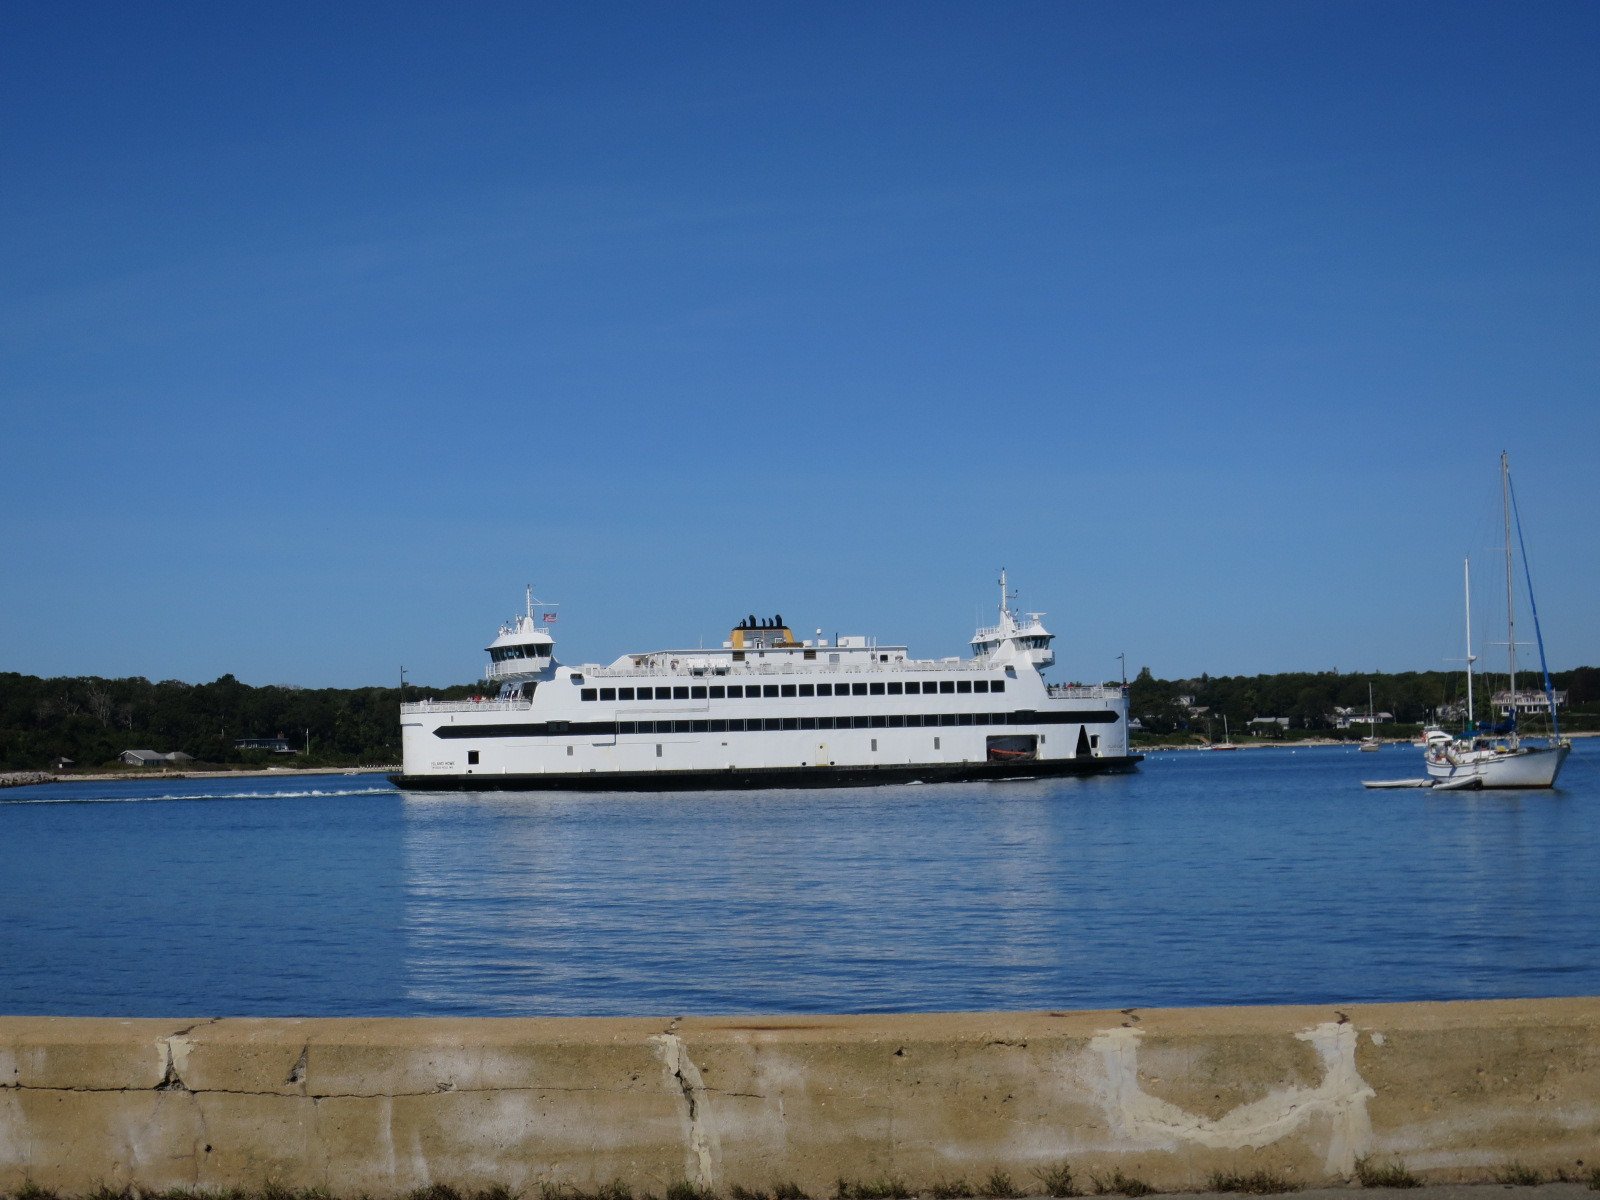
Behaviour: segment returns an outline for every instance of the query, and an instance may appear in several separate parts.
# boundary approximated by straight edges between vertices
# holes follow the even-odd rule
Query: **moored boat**
[[[1512,535],[1515,522],[1518,546],[1523,542],[1506,453],[1500,457],[1504,532],[1509,693],[1512,699],[1504,721],[1487,729],[1479,726],[1473,713],[1472,688],[1474,656],[1471,645],[1470,559],[1463,570],[1466,581],[1468,728],[1458,737],[1437,729],[1427,732],[1424,763],[1428,777],[1438,786],[1496,788],[1552,788],[1572,746],[1560,736],[1556,700],[1549,672],[1525,552],[1522,561],[1538,649],[1551,730],[1545,745],[1528,743],[1521,734],[1516,699],[1516,651],[1515,578]]]
[[[1239,749],[1238,745],[1232,742],[1229,735],[1226,714],[1223,718],[1224,728],[1224,739],[1220,742],[1213,742],[1206,747],[1207,751],[1220,752],[1235,751]]]

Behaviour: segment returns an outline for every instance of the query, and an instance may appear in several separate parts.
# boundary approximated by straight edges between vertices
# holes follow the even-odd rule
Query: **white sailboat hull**
[[[1430,750],[1424,758],[1427,775],[1437,784],[1448,783],[1460,787],[1475,786],[1485,788],[1548,788],[1553,786],[1571,745],[1562,744],[1548,747],[1519,747],[1515,749]]]

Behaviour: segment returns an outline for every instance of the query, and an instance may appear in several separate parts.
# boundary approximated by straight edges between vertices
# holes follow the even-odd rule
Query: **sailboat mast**
[[[1516,734],[1516,651],[1511,530],[1511,510],[1509,490],[1509,470],[1507,454],[1503,451],[1501,457],[1502,488],[1505,530],[1505,559],[1508,651],[1508,681],[1511,709],[1511,735],[1514,741]]]
[[[1469,730],[1475,723],[1473,688],[1473,666],[1475,659],[1472,651],[1471,630],[1470,555],[1464,561],[1464,580],[1466,623],[1466,661],[1468,720]]]
[[[1530,610],[1533,620],[1542,676],[1551,722],[1551,739],[1552,745],[1559,741],[1559,720],[1552,679],[1549,672],[1535,596],[1531,580],[1531,572],[1520,522],[1520,514],[1513,485],[1510,489],[1513,518],[1516,526],[1518,549],[1522,559],[1530,603]]]

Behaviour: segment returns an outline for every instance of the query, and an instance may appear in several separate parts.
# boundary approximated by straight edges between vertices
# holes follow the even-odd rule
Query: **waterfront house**
[[[276,737],[254,738],[239,738],[234,740],[234,747],[238,750],[263,750],[278,754],[291,754],[296,753],[284,736],[280,735]]]
[[[1248,723],[1248,727],[1251,732],[1271,733],[1286,731],[1290,724],[1290,717],[1254,717]]]
[[[122,752],[118,760],[127,765],[150,767],[166,766],[175,764],[180,765],[194,761],[194,757],[182,751],[163,753],[148,750],[133,749]]]
[[[1518,688],[1515,698],[1515,707],[1518,716],[1544,715],[1548,713],[1550,700],[1542,690],[1525,690]],[[1512,708],[1512,697],[1509,690],[1501,690],[1493,694],[1491,701],[1492,707],[1503,718],[1509,716]],[[1564,689],[1553,692],[1555,705],[1558,710],[1566,707],[1567,693]]]

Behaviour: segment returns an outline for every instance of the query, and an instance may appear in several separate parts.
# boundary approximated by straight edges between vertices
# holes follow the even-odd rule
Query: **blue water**
[[[1361,1001],[1600,993],[1600,739],[1580,741],[1555,792],[1473,794],[1362,790],[1359,779],[1418,774],[1418,751],[1400,747],[1365,756],[1346,748],[1155,754],[1137,774],[1097,779],[828,791],[675,795],[400,795],[375,776],[66,784],[0,792],[0,1013],[227,1015],[645,1014],[1016,1009]]]

